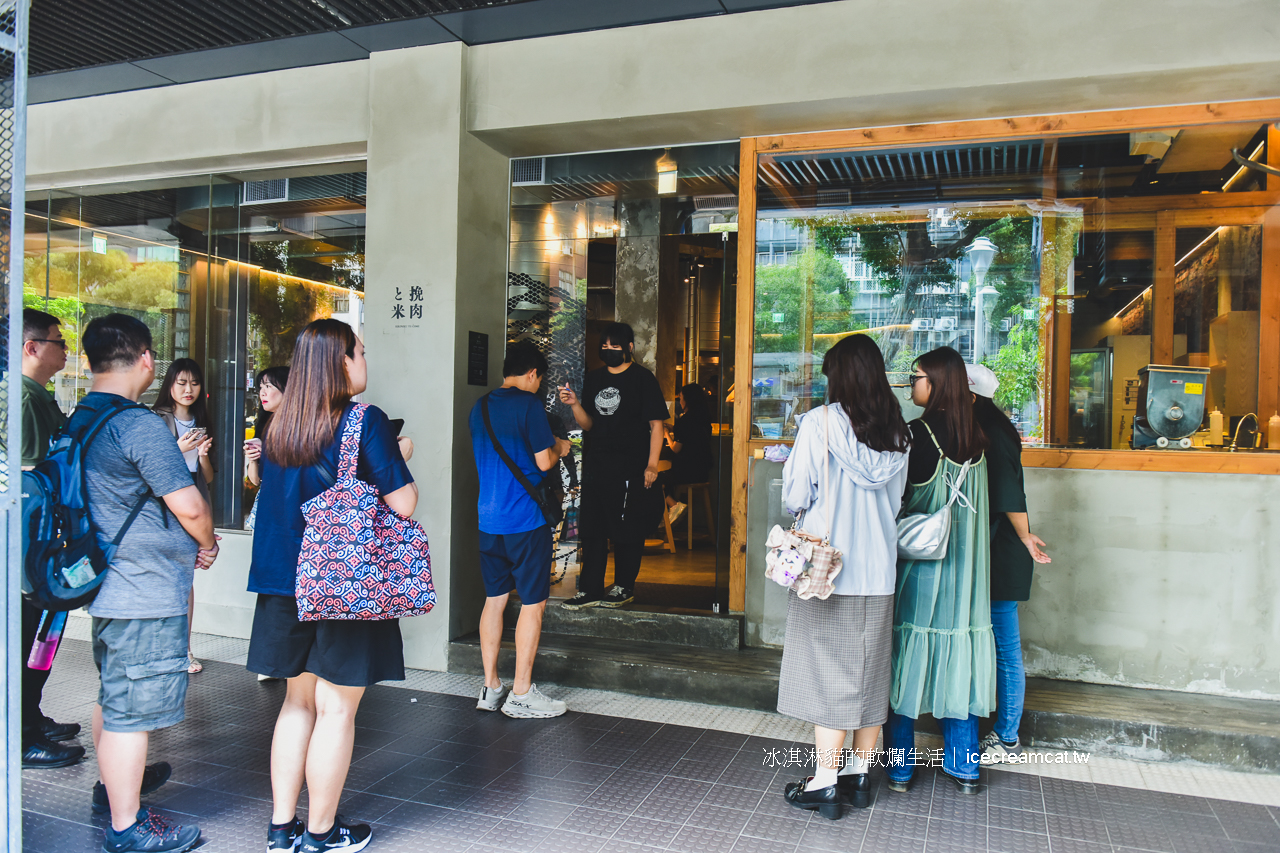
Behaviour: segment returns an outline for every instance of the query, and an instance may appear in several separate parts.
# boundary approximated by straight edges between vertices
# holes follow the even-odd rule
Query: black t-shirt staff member
[[[560,401],[570,406],[584,435],[582,497],[580,514],[583,560],[578,593],[563,604],[569,610],[593,606],[620,607],[632,601],[646,534],[656,526],[662,514],[661,490],[654,487],[664,435],[663,424],[669,414],[658,383],[652,372],[633,362],[634,332],[628,324],[612,323],[603,330],[599,354],[606,366],[586,374],[581,400],[568,384],[559,389]],[[609,540],[613,541],[615,561],[614,583],[606,592],[604,585]]]

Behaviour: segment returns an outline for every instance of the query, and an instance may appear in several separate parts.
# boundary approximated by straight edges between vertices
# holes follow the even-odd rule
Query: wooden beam
[[[1250,207],[1270,207],[1280,204],[1280,191],[1269,190],[1232,193],[1204,193],[1173,195],[1159,195],[1110,199],[1094,198],[1064,199],[1064,203],[1082,205],[1088,214],[1107,214],[1162,211],[1162,210]]]
[[[1280,206],[1271,210],[1263,224],[1261,259],[1261,297],[1260,301],[1258,415],[1264,428],[1269,417],[1280,412]],[[1280,448],[1267,448],[1274,451]]]
[[[1021,457],[1024,468],[1055,468],[1081,470],[1112,470],[1190,473],[1271,474],[1280,474],[1280,454],[1241,451],[1234,453],[1222,451],[1190,450],[1142,451],[1126,450],[1097,450],[1025,447]]]
[[[1280,169],[1280,122],[1273,122],[1268,128],[1266,146],[1266,163],[1273,168]],[[1268,191],[1280,191],[1280,176],[1269,174],[1266,177],[1265,185]]]
[[[1269,122],[1280,118],[1280,98],[1225,103],[1087,112],[886,127],[877,127],[758,137],[758,150],[773,152],[880,147],[884,146],[968,142],[1036,136],[1063,136],[1090,133],[1126,132],[1144,128],[1177,127],[1248,121]]]
[[[1169,365],[1173,363],[1175,274],[1176,254],[1176,224],[1173,211],[1162,211],[1157,214],[1155,237],[1155,270],[1152,294],[1152,336],[1151,363]]]
[[[731,612],[744,612],[747,572],[748,516],[748,493],[751,452],[750,447],[754,337],[754,282],[756,245],[757,177],[757,154],[755,138],[743,138],[741,142],[740,153],[738,199],[738,268],[736,302],[733,442],[729,569],[729,608]]]

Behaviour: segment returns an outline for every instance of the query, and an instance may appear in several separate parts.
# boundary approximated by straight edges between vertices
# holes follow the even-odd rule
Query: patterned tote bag
[[[429,543],[421,524],[398,514],[381,500],[376,487],[357,478],[359,442],[367,404],[355,404],[346,419],[341,440],[339,467],[334,485],[301,506],[306,524],[294,587],[300,621],[333,620],[383,620],[420,615],[429,612],[437,601],[431,578]]]

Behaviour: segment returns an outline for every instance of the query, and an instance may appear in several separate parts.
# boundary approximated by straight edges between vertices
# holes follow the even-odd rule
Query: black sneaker
[[[51,741],[64,741],[72,739],[79,735],[82,727],[77,723],[64,723],[60,724],[48,717],[42,717],[40,724],[42,734]]]
[[[39,734],[30,742],[24,745],[22,756],[22,767],[29,769],[48,769],[70,766],[80,761],[85,756],[85,748],[75,743],[58,743]]]
[[[362,850],[368,845],[372,837],[372,829],[366,824],[345,824],[339,814],[335,819],[335,825],[324,840],[317,839],[308,831],[302,835],[299,849],[300,853],[323,853],[323,851],[340,850],[352,853]]]
[[[144,806],[137,812],[137,822],[119,834],[108,824],[104,832],[103,853],[130,853],[135,850],[144,853],[161,853],[166,850],[180,853],[189,849],[197,842],[200,836],[199,826],[185,826],[175,824]]]
[[[168,762],[158,762],[145,768],[140,791],[141,796],[152,793],[167,782],[173,770]],[[92,796],[92,811],[97,814],[106,814],[110,809],[108,793],[103,783],[99,781],[94,784]]]
[[[292,822],[279,829],[274,824],[269,824],[267,848],[268,853],[272,851],[292,851],[299,845],[305,832],[305,824],[295,816]]]
[[[567,610],[574,611],[597,606],[602,603],[603,593],[589,593],[580,591],[571,598],[562,602],[562,607]]]
[[[630,603],[634,600],[634,592],[618,585],[612,585],[598,604],[603,607],[616,608],[624,606]]]

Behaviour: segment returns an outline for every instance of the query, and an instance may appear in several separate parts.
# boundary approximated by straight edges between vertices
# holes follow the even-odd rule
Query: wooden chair
[[[714,514],[710,497],[710,482],[689,484],[676,484],[672,487],[673,495],[677,500],[680,488],[685,488],[685,494],[687,534],[687,547],[691,550],[693,546],[693,531],[692,520],[694,500],[694,489],[702,490],[703,503],[708,531],[714,544],[717,538],[717,534]],[[675,548],[670,519],[670,512],[664,501],[663,516],[663,521],[666,538],[666,545],[674,554]]]

